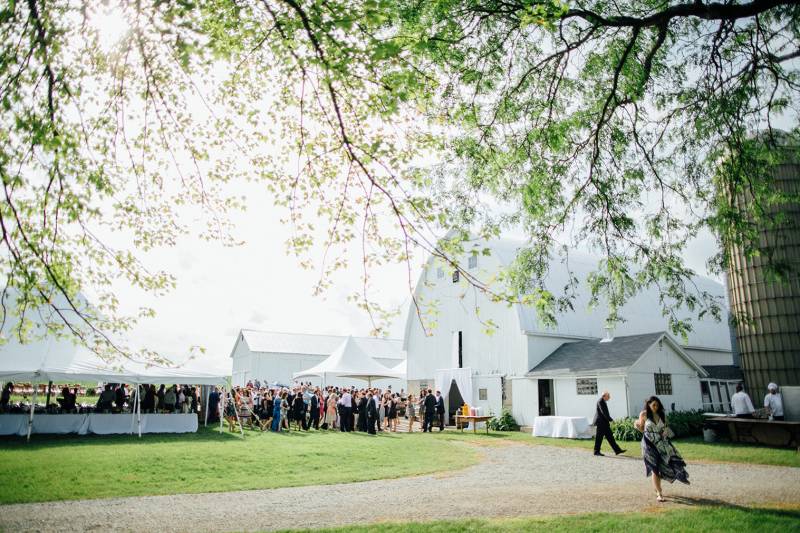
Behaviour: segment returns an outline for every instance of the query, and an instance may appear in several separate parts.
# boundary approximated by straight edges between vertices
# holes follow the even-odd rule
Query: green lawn
[[[477,462],[479,454],[476,449],[450,439],[431,438],[427,435],[382,434],[376,437],[358,433],[294,432],[279,434],[245,431],[246,437],[202,429],[198,433],[185,435],[146,435],[141,439],[130,436],[34,436],[30,444],[18,438],[0,440],[0,503],[7,503],[256,489],[306,485],[339,483],[407,476],[462,468]]]
[[[687,509],[682,508],[650,513],[604,513],[542,518],[508,519],[478,519],[428,522],[390,523],[317,530],[318,533],[365,533],[369,532],[396,533],[414,532],[441,533],[544,532],[599,532],[603,531],[670,532],[690,531],[694,533],[729,532],[733,531],[748,532],[787,532],[800,531],[800,510],[796,508],[784,509],[735,507],[724,506],[714,507],[705,506],[697,508]]]
[[[280,434],[245,431],[245,438],[202,428],[198,433],[185,435],[146,435],[141,440],[132,436],[54,436],[34,435],[30,444],[19,438],[0,438],[0,504],[5,503],[239,490],[350,482],[408,476],[463,468],[479,461],[480,446],[519,444],[576,447],[591,453],[592,441],[537,438],[520,432],[481,434],[451,431],[429,434],[384,434],[374,437],[357,433],[295,432]],[[723,461],[800,467],[800,455],[796,451],[730,444],[705,444],[699,438],[676,442],[687,461]],[[629,455],[640,456],[637,443],[625,443]]]

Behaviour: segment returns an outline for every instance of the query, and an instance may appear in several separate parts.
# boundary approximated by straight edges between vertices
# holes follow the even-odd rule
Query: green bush
[[[701,410],[692,410],[688,411],[675,411],[667,415],[667,425],[674,433],[676,438],[702,435],[702,429],[705,419]],[[637,441],[642,439],[642,433],[634,427],[635,418],[622,418],[612,422],[611,427],[615,439],[619,441]]]
[[[496,431],[518,431],[519,427],[512,415],[507,409],[503,409],[501,413],[500,417],[493,417],[487,422],[489,429]]]
[[[611,427],[615,440],[620,441],[640,441],[642,437],[642,433],[634,427],[635,418],[622,418],[614,420],[611,424]]]

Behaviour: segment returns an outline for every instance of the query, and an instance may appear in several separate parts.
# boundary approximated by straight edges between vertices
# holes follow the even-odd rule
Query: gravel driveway
[[[456,472],[398,479],[323,486],[314,486],[237,492],[74,501],[0,506],[0,529],[8,531],[192,531],[239,531],[330,526],[379,522],[501,516],[505,517],[611,511],[635,511],[660,506],[724,503],[737,504],[800,503],[800,468],[723,464],[688,464],[692,486],[664,484],[667,503],[657,504],[641,460],[623,457],[595,457],[583,450],[518,444],[481,448],[485,458],[478,465]],[[263,473],[268,476],[268,464]]]

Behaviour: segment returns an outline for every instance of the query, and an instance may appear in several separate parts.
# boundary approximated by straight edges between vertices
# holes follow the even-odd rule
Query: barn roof
[[[611,340],[592,339],[563,344],[529,372],[527,376],[537,376],[547,374],[574,374],[619,371],[625,371],[630,367],[651,347],[662,338],[673,345],[677,353],[696,369],[703,372],[702,368],[683,351],[671,337],[663,331],[638,335],[616,337]]]
[[[563,295],[572,273],[579,281],[572,304],[573,310],[556,312],[557,324],[551,327],[542,323],[534,306],[514,305],[519,321],[520,329],[526,334],[565,337],[579,339],[601,338],[606,334],[605,327],[609,311],[607,302],[602,300],[595,305],[590,304],[591,292],[586,281],[587,276],[597,269],[598,258],[572,249],[567,260],[555,256],[551,258],[546,276],[542,281],[545,288],[557,295]],[[646,332],[662,331],[668,328],[667,319],[663,316],[659,303],[660,294],[658,288],[653,286],[642,290],[630,298],[618,313],[625,320],[616,324],[613,334],[618,337],[636,335]],[[698,320],[696,311],[692,312],[686,309],[680,309],[675,312],[680,319],[691,318],[692,331],[687,333],[687,341],[679,341],[683,347],[731,351],[730,334],[727,321],[717,321],[708,314],[703,320]],[[509,266],[515,259],[519,250],[527,246],[523,241],[503,238],[494,240],[474,239],[464,243],[465,250],[480,250],[487,248],[502,266]],[[718,297],[725,313],[727,301],[724,285],[703,276],[695,276],[691,280],[694,288]],[[483,282],[491,285],[496,280],[496,271],[483,273]],[[415,319],[414,313],[408,312],[406,329],[408,333],[411,321]],[[424,272],[417,287],[417,292],[423,289]]]
[[[320,355],[329,356],[349,337],[345,336],[306,334],[282,332],[268,332],[242,329],[237,342],[245,341],[251,352],[297,354]],[[351,337],[362,351],[374,358],[395,359],[405,359],[405,353],[402,349],[402,340],[367,337]]]

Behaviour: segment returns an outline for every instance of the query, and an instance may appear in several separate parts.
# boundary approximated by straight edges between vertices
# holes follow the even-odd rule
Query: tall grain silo
[[[740,359],[746,386],[758,408],[768,383],[774,382],[782,386],[800,385],[800,202],[792,201],[777,203],[766,208],[769,217],[781,213],[785,218],[776,226],[762,229],[759,233],[760,255],[748,257],[741,245],[728,245],[728,286],[731,311],[737,319],[735,327]],[[772,166],[773,189],[790,195],[800,195],[800,164],[794,147],[785,162]],[[768,255],[787,266],[789,275],[777,282],[768,272]],[[738,209],[753,198],[746,193],[739,193],[735,204]]]

